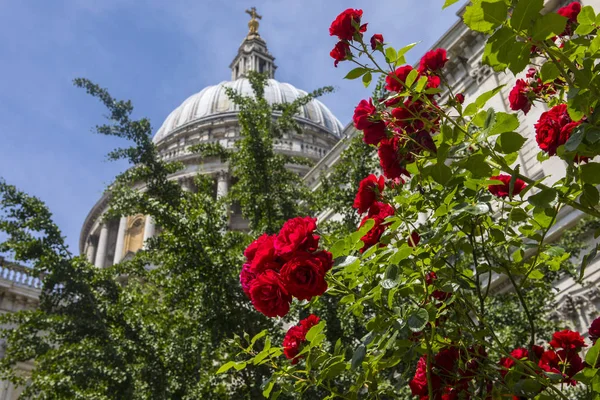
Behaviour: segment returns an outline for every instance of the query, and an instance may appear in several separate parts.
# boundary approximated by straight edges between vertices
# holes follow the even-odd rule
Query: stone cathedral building
[[[180,182],[184,190],[194,191],[193,176],[200,173],[214,177],[214,196],[226,195],[231,181],[227,164],[215,159],[202,159],[188,151],[189,146],[199,143],[218,143],[231,149],[240,134],[236,107],[228,98],[225,92],[226,86],[246,95],[253,93],[246,77],[248,70],[267,73],[270,79],[264,95],[269,102],[291,102],[307,93],[290,84],[277,81],[275,59],[258,31],[260,17],[253,8],[246,11],[251,17],[248,31],[230,65],[231,79],[203,89],[188,98],[168,116],[153,138],[162,158],[182,162],[186,167],[171,178]],[[276,145],[276,150],[284,154],[307,157],[316,162],[312,170],[305,166],[290,166],[293,170],[304,176],[305,184],[314,189],[318,187],[321,176],[329,171],[354,135],[358,134],[351,122],[343,125],[321,101],[313,100],[300,109],[296,118],[304,134],[288,133]],[[449,61],[444,71],[454,91],[465,93],[467,104],[482,93],[504,84],[502,91],[487,104],[499,111],[509,112],[508,93],[514,85],[515,78],[509,73],[497,73],[481,63],[485,39],[482,34],[468,30],[459,17],[456,22],[431,48],[447,48]],[[118,220],[105,220],[101,217],[107,209],[108,195],[104,194],[92,208],[84,221],[79,242],[79,251],[99,268],[110,266],[143,248],[145,240],[155,234],[158,229],[151,218],[141,215],[125,217]],[[572,328],[584,333],[592,319],[598,316],[600,308],[600,261],[597,257],[588,266],[584,285],[577,285],[570,277],[557,282],[558,304],[555,316],[564,321],[571,321]],[[28,269],[0,259],[0,313],[36,308],[41,280],[28,274]],[[521,122],[520,133],[528,139],[521,151],[518,160],[522,172],[533,179],[548,175],[554,180],[560,179],[566,165],[556,157],[541,163],[536,158],[538,151],[534,136],[533,125],[545,109],[539,104],[526,116],[520,113]],[[567,229],[575,225],[583,217],[579,211],[565,208],[559,213],[558,222],[548,235],[549,240],[556,240]],[[0,382],[0,400],[11,400],[18,398],[19,390],[6,382]],[[238,210],[234,205],[230,222],[230,229],[243,229],[246,225]],[[491,283],[496,294],[510,289],[508,283],[500,278]],[[546,0],[546,11],[555,10],[572,0]],[[600,0],[581,0],[582,5],[590,5],[600,11]],[[332,212],[324,212],[318,216],[321,221],[337,218]],[[25,375],[32,367],[30,363],[19,366]],[[590,231],[589,247],[596,243]],[[439,103],[444,104],[447,94],[443,93]],[[464,11],[464,6],[456,13],[460,17]]]

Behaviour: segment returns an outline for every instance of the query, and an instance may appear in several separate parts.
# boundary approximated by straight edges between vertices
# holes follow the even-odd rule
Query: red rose
[[[420,240],[420,236],[418,232],[417,231],[413,231],[407,241],[410,248],[411,247],[415,247],[419,244]]]
[[[386,127],[384,121],[372,121],[371,118],[376,115],[377,111],[371,99],[367,100],[362,100],[355,109],[353,117],[353,121],[356,129],[364,131],[363,141],[367,144],[377,145],[382,139],[386,137]]]
[[[303,250],[309,252],[313,252],[318,248],[319,236],[314,234],[316,227],[316,218],[306,217],[296,217],[285,222],[274,242],[275,253],[286,260],[290,259],[296,251]]]
[[[333,66],[337,67],[339,62],[344,61],[350,56],[352,55],[349,44],[345,42],[339,41],[334,47],[331,51],[330,55],[335,61]]]
[[[427,363],[426,358],[427,357],[423,356],[418,361],[416,370],[413,379],[409,382],[409,386],[411,390],[412,395],[427,399],[428,397]],[[435,382],[434,387],[434,391],[439,388],[441,383],[436,374],[432,378],[432,383]]]
[[[556,350],[561,348],[569,352],[578,352],[584,347],[588,347],[585,343],[584,338],[577,332],[569,330],[562,330],[564,331],[555,332],[552,337],[552,340],[548,343]]]
[[[360,24],[363,11],[359,9],[347,9],[337,16],[335,20],[332,23],[329,29],[330,36],[337,36],[341,40],[345,40],[352,41],[356,33],[362,33],[366,31],[367,23],[361,26]],[[358,30],[355,26],[360,26]]]
[[[292,359],[292,364],[296,364],[301,357],[297,357],[301,346],[306,340],[306,333],[315,325],[319,323],[319,318],[316,316],[312,314],[307,318],[300,321],[299,325],[291,327],[286,334],[283,341],[284,354],[287,359]]]
[[[527,70],[526,77],[530,79],[535,77],[537,73],[537,70],[534,68],[530,68]]]
[[[422,119],[428,118],[427,113],[424,113],[424,104],[420,101],[413,101],[409,98],[399,107],[393,109],[391,113],[394,118],[397,125],[404,130],[408,132],[415,132],[425,128]]]
[[[303,252],[298,252],[294,257],[284,264],[281,270],[281,278],[285,287],[289,294],[301,300],[309,300],[314,296],[321,296],[327,289],[327,283],[325,280],[325,274],[332,267],[331,257],[326,255],[322,256]]]
[[[258,274],[268,269],[279,270],[281,265],[275,254],[274,241],[276,236],[263,234],[256,240],[247,247],[244,253],[247,259],[246,265],[248,263],[253,274]]]
[[[536,131],[536,140],[540,149],[547,153],[548,155],[553,156],[555,155],[558,147],[565,144],[570,132],[565,131],[561,133],[564,127],[573,122],[567,112],[567,104],[560,104],[547,111],[542,114],[538,121],[534,126]]]
[[[490,180],[495,180],[503,182],[501,183],[488,185],[488,189],[490,193],[498,197],[504,198],[509,196],[511,175],[502,174],[501,175],[495,176],[490,177]],[[526,186],[525,182],[523,180],[516,178],[513,189],[513,196],[519,195]]]
[[[433,75],[431,75],[427,77],[427,88],[438,88],[441,84],[441,78],[437,76]]]
[[[300,347],[302,343],[306,341],[305,337],[306,333],[303,327],[299,326],[294,326],[289,329],[284,338],[283,343],[283,350],[285,357],[292,360],[292,364],[296,364],[300,359],[296,357],[300,351]]]
[[[515,111],[522,110],[526,114],[530,111],[532,104],[529,99],[527,94],[531,89],[527,83],[523,79],[518,79],[515,85],[509,94],[509,98],[510,108]]]
[[[383,139],[387,138],[386,130],[386,126],[384,122],[380,120],[380,122],[375,123],[368,127],[363,130],[363,139],[364,143],[369,144],[376,145],[380,143]]]
[[[300,324],[305,330],[307,332],[314,326],[318,324],[320,320],[319,317],[316,316],[312,314],[306,318],[300,321]]]
[[[411,176],[408,172],[401,164],[401,158],[398,152],[399,150],[399,138],[395,136],[389,139],[387,138],[381,140],[378,150],[378,154],[380,159],[380,165],[386,178],[391,179],[399,178],[403,174],[407,176]]]
[[[579,2],[575,1],[568,5],[561,8],[557,11],[558,14],[565,17],[569,19],[570,22],[576,23],[577,21],[578,14],[580,13],[581,9],[581,5]]]
[[[592,323],[588,331],[590,339],[595,343],[598,338],[600,338],[600,318],[596,318]]]
[[[432,271],[431,271],[427,273],[425,277],[425,281],[428,286],[432,284],[433,284],[434,281],[437,280],[437,275]]]
[[[427,71],[430,71],[434,72],[442,69],[445,65],[448,60],[446,50],[442,48],[439,48],[428,52],[421,58],[420,63],[418,69],[419,72],[423,73]]]
[[[362,130],[374,124],[371,118],[377,115],[377,110],[373,103],[372,99],[370,97],[368,101],[364,99],[359,102],[354,111],[353,119],[354,125],[358,130]]]
[[[452,296],[452,293],[443,291],[441,290],[434,290],[431,295],[431,296],[437,300],[442,302],[448,299]]]
[[[371,37],[370,42],[372,50],[376,50],[378,44],[383,44],[384,40],[382,34],[375,34]]]
[[[359,213],[362,214],[369,210],[370,207],[381,197],[381,193],[384,191],[385,185],[385,181],[383,175],[378,178],[372,174],[365,178],[360,182],[358,191],[353,204],[353,208],[357,208]]]
[[[542,355],[538,364],[540,368],[547,372],[560,374],[564,377],[564,381],[572,385],[576,385],[576,381],[571,379],[573,376],[584,368],[584,363],[578,354],[574,353],[569,353],[564,350],[557,351],[549,350]]]
[[[459,93],[455,95],[455,101],[459,104],[463,104],[465,100],[465,98],[464,94],[460,93]]]
[[[272,270],[266,270],[265,272],[257,276],[253,281],[250,287],[250,295],[252,303],[257,310],[269,317],[276,317],[274,316],[284,317],[289,311],[290,305],[292,298],[285,289],[278,273]]]
[[[512,358],[519,360],[527,360],[529,356],[528,350],[524,348],[517,348],[510,353],[512,357],[505,357],[500,359],[500,365],[502,368],[500,372],[503,378],[508,372],[508,370],[514,366],[515,362]]]
[[[378,243],[387,226],[384,222],[385,218],[394,214],[394,209],[389,205],[384,203],[376,202],[371,207],[368,214],[363,219],[360,224],[360,228],[370,219],[376,221],[374,225],[361,239],[364,243],[363,248],[359,251],[363,252],[370,247]]]
[[[253,281],[256,277],[256,273],[251,270],[251,264],[244,264],[240,273],[240,283],[244,292],[249,299],[250,297],[250,288]]]
[[[405,65],[398,68],[393,72],[387,75],[386,80],[386,90],[399,92],[403,90],[405,81],[409,74],[413,69],[413,67],[409,65]]]

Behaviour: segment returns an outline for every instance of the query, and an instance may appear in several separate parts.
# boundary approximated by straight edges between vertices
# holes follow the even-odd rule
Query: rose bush
[[[329,398],[361,399],[400,398],[408,393],[420,399],[570,399],[569,387],[577,387],[592,398],[600,396],[599,354],[600,320],[594,320],[585,336],[565,328],[548,337],[539,331],[526,294],[556,280],[569,254],[548,240],[562,208],[571,208],[598,219],[600,164],[593,161],[600,152],[600,83],[598,17],[592,8],[573,3],[554,12],[543,9],[543,0],[476,0],[466,7],[463,20],[471,29],[488,35],[482,61],[497,71],[511,70],[516,82],[507,97],[514,114],[485,108],[487,101],[501,93],[502,86],[481,94],[467,105],[464,93],[454,93],[444,71],[451,56],[442,47],[426,52],[416,67],[406,64],[405,55],[415,44],[397,49],[384,42],[381,33],[365,39],[366,27],[362,10],[347,9],[331,25],[330,34],[340,39],[335,46],[346,50],[331,54],[335,61],[356,64],[347,75],[348,80],[360,78],[367,87],[376,74],[384,79],[384,92],[359,102],[352,121],[366,144],[376,147],[382,174],[364,176],[352,205],[363,217],[356,231],[346,237],[318,237],[316,221],[309,218],[291,219],[272,242],[262,237],[248,247],[240,276],[241,286],[261,313],[282,316],[294,295],[300,307],[311,307],[322,295],[339,297],[345,312],[364,319],[365,337],[351,344],[325,341],[326,320],[315,321],[309,329],[302,323],[290,328],[282,346],[289,362],[276,358],[281,352],[272,348],[270,338],[260,342],[261,335],[245,343],[237,339],[241,359],[222,368],[269,365],[274,375],[265,385],[264,397],[277,398],[281,393],[302,392],[315,385],[331,394]],[[549,107],[532,127],[541,162],[550,157],[560,158],[567,166],[551,185],[521,174],[518,153],[528,139],[519,133],[519,113],[527,114],[540,103]],[[502,327],[489,315],[488,302],[497,284],[505,282],[516,295],[527,320],[526,342],[506,344],[497,335]],[[593,253],[586,255],[578,273],[580,283]],[[569,321],[558,321],[564,328]]]

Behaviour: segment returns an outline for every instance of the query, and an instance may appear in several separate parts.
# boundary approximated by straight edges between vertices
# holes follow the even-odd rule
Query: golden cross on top
[[[251,7],[250,9],[245,11],[245,12],[251,16],[251,19],[248,24],[249,28],[249,34],[258,34],[258,29],[259,23],[257,19],[262,19],[262,16],[257,13],[256,8],[257,7]]]

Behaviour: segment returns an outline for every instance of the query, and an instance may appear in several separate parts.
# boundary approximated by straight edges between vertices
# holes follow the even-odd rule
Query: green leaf
[[[580,283],[582,282],[584,277],[585,277],[585,271],[591,260],[592,260],[596,257],[600,244],[596,244],[596,246],[587,254],[582,258],[582,260],[580,268],[578,282]]]
[[[529,203],[536,207],[547,208],[549,207],[551,202],[553,202],[557,194],[555,190],[550,188],[541,191],[541,192],[528,198]]]
[[[583,191],[580,199],[580,203],[586,206],[590,207],[594,207],[599,204],[600,199],[600,195],[598,191],[595,186],[587,183],[583,187]]]
[[[493,97],[500,92],[504,85],[501,85],[489,91],[485,92],[478,96],[474,103],[469,104],[464,110],[464,114],[467,116],[473,115],[487,103]]]
[[[360,344],[356,349],[353,355],[351,362],[351,369],[354,370],[358,368],[362,363],[366,355],[366,348],[364,344]]]
[[[405,83],[406,87],[412,87],[419,74],[417,70],[416,69],[412,69],[414,70],[411,70],[406,78]]]
[[[321,321],[316,325],[311,328],[307,333],[306,335],[306,339],[307,341],[312,342],[318,334],[322,332],[325,326],[325,322]]]
[[[416,46],[419,42],[414,42],[412,43],[407,45],[399,49],[398,49],[397,53],[398,57],[403,56],[409,51]]]
[[[535,280],[539,280],[544,278],[544,274],[539,270],[535,269],[529,274],[529,278]]]
[[[592,144],[594,144],[600,140],[600,129],[594,126],[588,125],[585,130],[585,135],[586,141],[587,141]]]
[[[221,366],[217,371],[216,374],[220,374],[225,372],[232,368],[237,363],[234,361],[229,361]]]
[[[275,381],[271,379],[269,379],[267,384],[266,384],[264,389],[262,393],[265,398],[269,398],[271,392],[275,384]]]
[[[540,17],[540,12],[543,8],[544,0],[519,0],[519,1],[513,10],[511,18],[511,26],[518,31],[528,30],[534,23],[536,19]]]
[[[598,359],[600,355],[600,340],[598,340],[587,352],[585,358],[586,363],[593,368],[597,367],[598,363]]]
[[[515,114],[509,114],[501,112],[496,113],[496,120],[489,133],[490,136],[506,132],[515,133],[513,131],[519,127],[519,120]]]
[[[391,263],[386,269],[384,276],[384,279],[380,282],[381,286],[385,289],[390,289],[397,286],[398,284],[399,269],[397,265]]]
[[[429,318],[429,314],[426,309],[420,307],[420,309],[413,311],[409,316],[407,320],[407,324],[410,330],[414,332],[418,332],[424,329],[427,323]]]
[[[580,125],[576,127],[567,141],[564,146],[567,151],[572,152],[576,151],[578,147],[581,143],[584,137],[584,133],[585,131],[584,126]]]
[[[591,162],[580,166],[581,174],[581,178],[584,183],[595,184],[600,184],[600,164]]]
[[[391,46],[386,48],[385,52],[386,62],[394,64],[397,58],[397,54],[396,50],[392,47]]]
[[[596,29],[595,25],[591,25],[581,24],[576,28],[574,33],[581,36],[586,35],[590,33]]]
[[[397,250],[390,258],[389,262],[392,264],[397,264],[401,261],[407,258],[412,254],[413,250],[413,249],[406,244],[405,244]]]
[[[590,53],[593,55],[595,55],[600,49],[600,35],[598,35],[594,37],[594,38],[591,42],[589,48]]]
[[[434,180],[438,183],[445,185],[452,177],[452,171],[448,166],[443,163],[438,163],[431,167],[431,175]]]
[[[260,332],[253,337],[250,343],[250,345],[253,345],[258,340],[263,337],[267,334],[267,330],[264,330]]]
[[[369,86],[372,80],[372,75],[370,71],[366,73],[365,73],[362,78],[363,86],[364,84],[365,88]]]
[[[356,67],[347,73],[347,75],[343,78],[351,80],[356,79],[362,76],[367,72],[369,71],[368,69],[361,67]]]
[[[446,0],[442,8],[443,9],[444,9],[454,4],[460,0]]]
[[[463,17],[465,24],[472,30],[480,32],[487,33],[500,26],[505,20],[508,12],[508,8],[504,0],[473,0],[471,5],[467,7]]]
[[[342,373],[347,367],[347,365],[344,361],[340,361],[335,363],[328,367],[325,371],[325,375],[328,379],[332,379],[336,377]]]
[[[543,64],[543,65],[540,71],[540,76],[543,82],[545,83],[553,81],[560,76],[560,72],[556,64],[552,61],[548,61]]]
[[[560,15],[556,13],[551,12],[546,14],[540,18],[536,21],[532,30],[532,39],[539,41],[547,39],[553,36],[561,34],[565,29],[567,21],[567,18]]]
[[[579,24],[588,25],[594,25],[596,20],[596,15],[593,8],[590,6],[586,6],[581,9],[581,10],[577,17],[577,21]]]
[[[425,76],[421,76],[423,77],[420,77],[415,88],[415,90],[417,93],[421,93],[425,87],[428,81],[428,78]]]
[[[519,133],[513,132],[505,132],[501,134],[496,143],[496,146],[500,149],[503,154],[509,154],[517,151],[521,149],[526,140]]]

